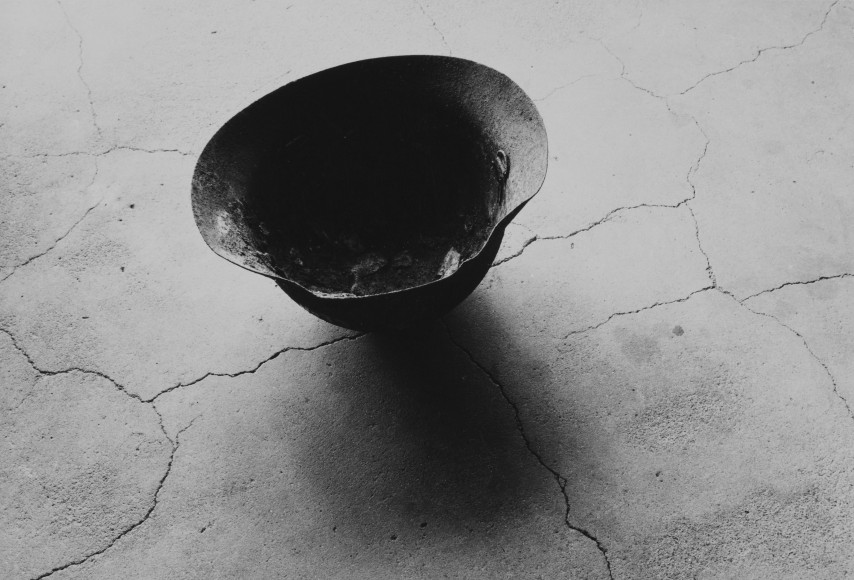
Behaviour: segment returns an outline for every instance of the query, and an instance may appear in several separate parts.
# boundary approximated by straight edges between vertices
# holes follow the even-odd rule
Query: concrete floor
[[[854,1],[459,2],[423,0],[376,2],[1,0],[0,5],[0,431],[0,579],[222,578],[844,578],[854,573]],[[550,168],[544,188],[512,225],[496,264],[475,294],[442,321],[403,337],[353,333],[323,323],[298,308],[270,281],[219,259],[203,243],[189,211],[190,176],[200,150],[218,127],[248,103],[289,81],[336,64],[375,56],[418,53],[448,54],[480,61],[509,75],[537,101],[550,134]]]

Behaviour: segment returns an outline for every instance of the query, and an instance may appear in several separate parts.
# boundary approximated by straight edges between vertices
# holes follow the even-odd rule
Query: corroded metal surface
[[[322,71],[287,85],[257,101],[228,121],[209,142],[196,165],[192,195],[195,220],[206,242],[219,255],[243,267],[275,279],[288,295],[314,314],[338,325],[356,329],[397,328],[442,315],[466,297],[482,279],[497,251],[507,223],[541,187],[547,167],[547,139],[542,121],[531,99],[507,77],[488,67],[462,59],[432,56],[406,56],[361,61]]]

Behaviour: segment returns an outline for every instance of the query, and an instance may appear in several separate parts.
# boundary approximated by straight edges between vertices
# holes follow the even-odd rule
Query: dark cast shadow
[[[305,437],[296,443],[299,470],[324,512],[315,514],[320,526],[338,536],[329,558],[345,557],[358,550],[377,552],[381,544],[391,542],[411,551],[430,536],[431,545],[488,542],[493,548],[528,526],[554,534],[563,528],[563,500],[555,477],[532,455],[519,431],[515,411],[489,377],[454,343],[442,321],[402,332],[374,333],[347,344],[346,349],[325,351],[329,378],[322,388],[327,395],[313,400]],[[491,317],[488,309],[465,309],[454,315],[454,323],[484,330],[483,341],[505,333],[498,330],[502,321]]]

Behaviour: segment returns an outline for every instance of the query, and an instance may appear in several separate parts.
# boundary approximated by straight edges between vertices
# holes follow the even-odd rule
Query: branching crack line
[[[166,469],[159,482],[154,494],[152,504],[140,520],[132,524],[119,533],[108,545],[101,549],[91,553],[82,558],[55,568],[46,573],[35,578],[32,580],[41,580],[50,576],[60,571],[76,566],[81,565],[94,557],[104,553],[114,546],[117,542],[147,521],[153,513],[157,506],[159,495],[164,486],[166,481],[170,474],[176,454],[180,445],[180,435],[189,429],[199,417],[194,418],[190,423],[181,429],[176,435],[174,441],[168,437],[162,423],[162,418],[156,408],[154,409],[160,419],[160,426],[172,446]]]
[[[57,371],[40,368],[26,350],[21,347],[13,333],[6,329],[0,327],[0,332],[6,334],[10,339],[14,348],[22,354],[34,370],[43,375],[52,376],[77,372],[99,376],[108,381],[124,394],[141,402],[153,405],[159,397],[176,389],[193,385],[211,376],[230,377],[236,377],[247,374],[253,374],[266,364],[272,361],[283,354],[292,351],[311,351],[323,348],[344,341],[354,341],[366,336],[369,332],[360,332],[355,334],[340,337],[311,346],[303,347],[299,346],[282,348],[257,364],[253,368],[232,373],[210,372],[205,374],[198,378],[186,383],[179,383],[168,388],[149,398],[143,398],[139,395],[129,391],[126,387],[103,372],[77,367],[73,367]]]
[[[815,279],[804,281],[800,281],[786,282],[774,288],[763,290],[739,300],[743,302],[764,294],[774,292],[788,286],[799,285],[808,285],[827,280],[839,279],[843,278],[854,277],[854,274],[848,273],[842,273],[842,274],[827,276],[821,276]]]
[[[599,43],[617,62],[621,66],[620,78],[628,83],[636,89],[645,93],[657,99],[664,101],[670,109],[666,96],[660,95],[651,90],[636,84],[636,82],[627,75],[627,68],[624,61],[602,40],[600,38]]]
[[[699,80],[693,85],[677,94],[683,95],[694,89],[709,78],[730,72],[746,64],[755,62],[766,52],[773,50],[787,50],[801,46],[813,35],[823,30],[828,20],[830,13],[840,0],[834,0],[828,7],[825,12],[819,27],[810,31],[796,43],[789,45],[767,47],[758,50],[756,54],[751,58],[740,62],[733,66],[723,70],[707,74]]]
[[[144,523],[150,517],[157,505],[159,495],[170,472],[179,444],[179,436],[189,428],[198,417],[177,433],[174,441],[169,435],[165,428],[162,415],[153,402],[145,401],[138,395],[129,391],[121,384],[102,372],[75,367],[56,371],[49,370],[39,367],[26,350],[21,347],[13,333],[0,327],[0,331],[8,336],[13,346],[27,361],[30,366],[42,376],[54,376],[73,373],[77,372],[83,374],[95,375],[104,379],[125,395],[151,407],[158,419],[159,428],[172,447],[166,469],[158,484],[153,497],[153,502],[141,519],[124,529],[106,546],[79,559],[55,568],[35,578],[34,580],[41,580],[68,568],[79,565],[98,555],[107,551],[123,537]]]
[[[674,204],[649,204],[645,203],[613,209],[600,219],[591,223],[580,229],[565,235],[543,236],[534,233],[533,238],[527,240],[517,252],[494,263],[492,267],[501,265],[521,255],[534,242],[541,240],[567,239],[579,234],[590,230],[597,226],[609,221],[619,213],[641,208],[669,208],[674,209],[685,205],[690,211],[696,227],[698,227],[696,218],[688,203],[696,199],[697,190],[692,178],[696,174],[707,154],[711,141],[708,135],[695,117],[691,114],[690,117],[705,141],[703,148],[695,161],[688,170],[686,180],[691,192],[689,196]],[[600,40],[600,44],[621,66],[620,78],[631,84],[635,88],[642,91],[663,102],[670,113],[676,115],[667,98],[635,84],[631,79],[626,76],[626,67],[624,63],[605,43]],[[709,277],[714,282],[715,278],[710,266],[708,257],[701,246],[700,250],[706,258]],[[567,86],[579,81],[587,77],[582,77]],[[699,230],[697,236],[699,244]]]
[[[85,79],[82,73],[84,62],[83,56],[84,52],[82,35],[72,22],[65,8],[60,0],[55,0],[63,14],[65,20],[69,27],[78,38],[78,58],[79,62],[77,70],[77,75],[81,83],[86,90],[90,112],[93,124],[99,137],[103,134],[99,125],[94,105],[91,87]]]
[[[787,50],[801,46],[812,36],[823,30],[834,7],[838,4],[840,0],[834,0],[827,8],[818,27],[808,32],[797,42],[793,44],[780,46],[775,46],[758,49],[754,56],[725,69],[713,72],[706,75],[701,78],[695,83],[682,91],[674,94],[679,96],[684,95],[692,90],[710,78],[731,72],[736,69],[744,65],[755,62],[766,52],[776,50]],[[626,74],[626,67],[622,60],[600,39],[602,46],[622,65],[622,69],[621,77],[638,89],[660,99],[666,99],[666,96],[656,94],[655,92],[639,85]]]
[[[74,222],[70,227],[45,250],[35,255],[30,257],[23,262],[13,267],[11,271],[2,278],[0,278],[0,284],[12,276],[20,269],[34,261],[44,256],[56,248],[58,244],[74,231],[77,226],[84,221],[84,220],[96,207],[102,203],[103,199],[101,199],[86,210],[79,219]],[[92,178],[87,186],[83,188],[84,191],[90,189],[97,179],[99,171],[99,167],[96,158],[95,163],[95,170]]]
[[[532,238],[528,239],[518,251],[512,255],[495,262],[492,266],[493,267],[503,264],[521,255],[527,247],[537,241],[558,240],[564,240],[569,239],[579,234],[589,231],[598,226],[612,220],[618,214],[629,211],[644,208],[677,209],[688,203],[694,197],[689,197],[674,204],[641,204],[617,208],[610,211],[602,218],[568,234],[560,235],[541,235],[534,233]]]
[[[127,390],[127,388],[103,372],[77,367],[72,367],[56,371],[40,368],[26,350],[21,347],[13,333],[6,329],[0,327],[0,332],[6,334],[10,339],[15,349],[18,350],[32,368],[40,374],[46,376],[55,376],[77,372],[101,377],[111,383],[118,390],[126,395],[143,403],[149,403],[150,401],[143,400],[140,396]]]
[[[718,282],[709,258],[702,245],[700,238],[699,223],[692,208],[688,205],[689,210],[694,220],[698,246],[701,253],[705,256],[707,265],[706,269],[712,284],[712,288],[733,300],[752,313],[770,318],[799,337],[808,353],[823,367],[831,382],[834,394],[844,403],[850,417],[854,420],[854,414],[846,398],[839,392],[837,383],[828,366],[816,354],[809,345],[806,339],[793,328],[771,315],[753,310],[745,302],[758,296],[776,291],[788,286],[813,284],[826,280],[854,277],[852,273],[845,273],[829,276],[821,276],[815,279],[806,281],[785,282],[776,287],[761,291],[741,299],[737,298],[733,293],[719,286]]]
[[[441,30],[439,28],[435,20],[430,15],[425,8],[420,0],[414,0],[419,9],[422,13],[431,23],[433,29],[438,33],[441,38],[442,44],[447,48],[449,56],[453,54],[452,50],[445,37]]]
[[[474,366],[479,369],[498,390],[501,396],[513,411],[515,425],[529,453],[537,460],[540,465],[550,473],[557,483],[563,497],[565,505],[564,523],[570,529],[581,534],[595,543],[603,557],[609,576],[613,580],[610,561],[607,553],[607,549],[594,535],[584,528],[570,523],[570,504],[568,494],[566,490],[568,480],[546,463],[542,457],[534,448],[527,437],[521,418],[519,409],[515,402],[510,398],[503,386],[492,373],[473,356],[471,352],[455,339],[444,319],[442,324],[452,344],[463,353]]]
[[[842,403],[846,409],[849,418],[854,419],[854,411],[848,401],[840,392],[835,378],[826,363],[813,351],[805,337],[796,330],[783,322],[773,315],[752,309],[744,302],[748,299],[740,300],[729,292],[723,291],[722,293],[729,297],[742,307],[753,314],[769,318],[798,337],[806,350],[815,361],[823,368],[831,383],[833,393]]]
[[[707,155],[711,142],[710,137],[694,115],[689,115],[699,132],[703,135],[705,142],[703,149],[693,165],[689,169],[686,176],[686,180],[691,190],[691,196],[676,205],[684,205],[688,208],[695,226],[695,231],[698,247],[706,260],[706,270],[713,287],[717,287],[717,279],[711,264],[710,258],[702,246],[700,239],[699,223],[690,202],[694,201],[697,197],[697,187],[692,178],[698,172],[702,162]],[[600,41],[605,50],[621,65],[620,77],[637,89],[663,102],[671,114],[678,115],[672,108],[668,98],[638,85],[631,79],[627,75],[626,65],[619,56],[614,53],[605,43]]]
[[[158,419],[159,428],[172,447],[166,469],[158,484],[153,497],[153,503],[140,520],[132,524],[119,533],[108,545],[79,559],[55,568],[33,579],[41,580],[68,568],[80,565],[94,557],[104,553],[117,543],[118,541],[148,520],[157,506],[159,495],[171,471],[174,459],[180,443],[179,438],[199,417],[194,418],[189,424],[177,432],[174,439],[170,437],[163,422],[163,418],[155,403],[155,399],[166,392],[198,382],[209,376],[229,376],[234,377],[255,372],[268,362],[289,351],[313,351],[346,340],[356,340],[368,334],[364,332],[353,335],[341,337],[309,347],[287,347],[278,351],[251,369],[234,373],[209,373],[190,383],[177,385],[149,399],[144,399],[139,395],[131,392],[124,386],[102,372],[75,367],[54,371],[41,368],[18,342],[14,334],[6,329],[0,327],[0,331],[8,336],[13,346],[26,360],[35,371],[44,376],[54,376],[78,372],[84,374],[94,375],[103,378],[124,394],[140,402],[151,406]]]
[[[536,241],[540,238],[534,233],[531,237],[526,240],[520,248],[515,253],[500,260],[495,261],[491,266],[493,268],[504,263],[521,255],[527,247]]]
[[[326,347],[347,340],[351,341],[359,339],[368,334],[367,332],[361,332],[354,335],[344,336],[317,344],[309,347],[286,347],[277,351],[257,364],[251,369],[243,370],[234,373],[222,372],[209,372],[197,378],[185,383],[180,383],[172,386],[147,399],[141,399],[142,401],[153,403],[160,397],[165,394],[181,388],[188,387],[198,383],[210,377],[236,377],[248,374],[253,374],[265,365],[285,353],[292,351],[311,351]]]
[[[667,301],[659,302],[633,310],[614,313],[610,315],[603,321],[591,326],[582,329],[570,331],[564,338],[564,340],[572,336],[588,332],[600,328],[615,318],[623,316],[635,314],[658,307],[687,301],[696,294],[717,288],[712,284],[709,285],[691,292],[687,295],[680,298]]]

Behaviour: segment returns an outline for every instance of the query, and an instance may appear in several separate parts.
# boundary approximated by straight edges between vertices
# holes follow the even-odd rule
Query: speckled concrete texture
[[[0,0],[0,579],[346,578],[835,579],[854,575],[854,50],[854,1],[729,2],[661,1],[365,2]],[[473,295],[442,320],[399,334],[363,334],[336,328],[302,311],[269,280],[227,263],[207,249],[193,222],[188,193],[194,164],[206,141],[232,114],[286,82],[343,62],[396,54],[444,54],[476,60],[508,74],[536,100],[551,142],[549,172],[542,190],[512,223],[493,267]]]

